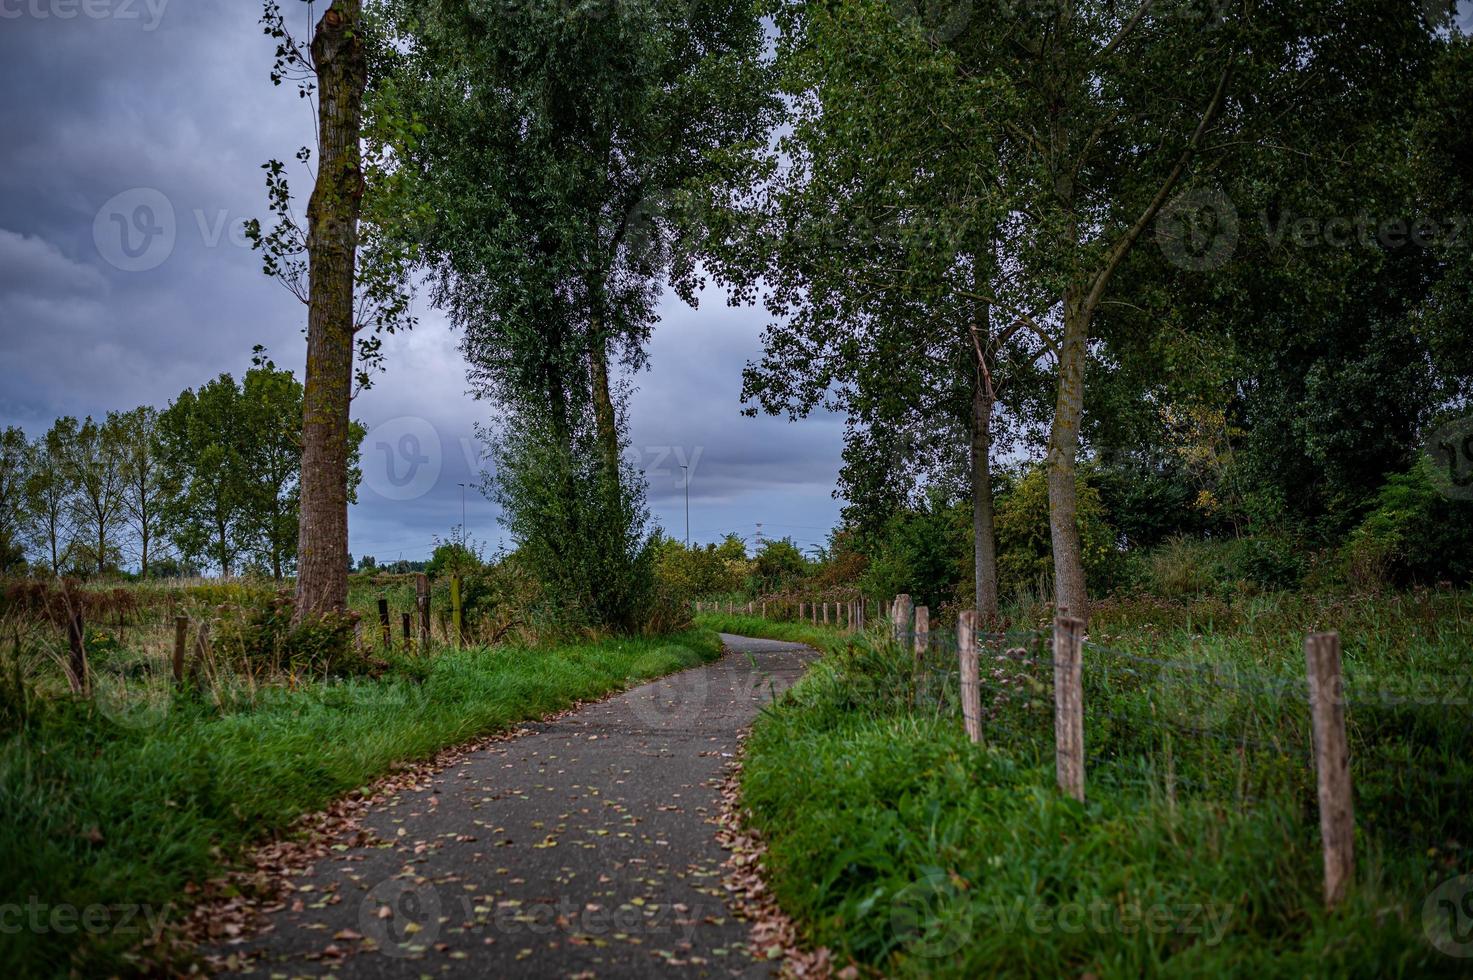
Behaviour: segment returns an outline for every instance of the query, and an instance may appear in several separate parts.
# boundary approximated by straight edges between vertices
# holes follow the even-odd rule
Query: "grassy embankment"
[[[1194,666],[1154,664],[1086,647],[1087,803],[1063,799],[1054,786],[1049,664],[984,660],[985,745],[972,746],[962,734],[949,650],[932,657],[917,681],[911,653],[880,642],[843,642],[760,721],[748,746],[744,795],[769,843],[768,870],[777,895],[812,939],[891,976],[1464,976],[1471,961],[1439,953],[1424,930],[1424,906],[1439,884],[1473,871],[1473,735],[1467,697],[1473,646],[1473,595],[1448,592],[1367,599],[1269,595],[1238,602],[1134,600],[1103,604],[1092,619],[1092,641],[1139,657]],[[1334,628],[1342,633],[1357,822],[1358,875],[1350,899],[1333,914],[1323,911],[1317,814],[1302,682],[1304,632]],[[732,621],[721,628],[763,635],[784,632],[787,625]]]
[[[404,762],[428,758],[438,750],[718,656],[720,642],[712,631],[699,628],[665,639],[618,640],[532,649],[505,648],[447,651],[385,676],[261,687],[235,704],[188,694],[123,710],[103,699],[52,698],[31,702],[26,719],[8,730],[0,747],[0,861],[6,870],[0,900],[0,959],[18,976],[91,975],[128,970],[127,952],[182,896],[185,883],[212,875],[249,845]]]

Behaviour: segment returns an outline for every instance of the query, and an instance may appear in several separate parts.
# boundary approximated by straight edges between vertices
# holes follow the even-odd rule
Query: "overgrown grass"
[[[807,644],[821,650],[837,649],[843,646],[847,632],[835,625],[814,624],[804,621],[773,619],[765,619],[759,616],[713,612],[701,612],[694,617],[694,622],[701,627],[728,634],[763,638]]]
[[[984,662],[985,745],[973,747],[963,736],[945,651],[918,671],[911,651],[861,639],[819,662],[758,725],[749,743],[743,793],[769,843],[768,868],[777,896],[813,939],[890,976],[1417,976],[1466,974],[1468,961],[1437,952],[1424,934],[1424,902],[1439,883],[1473,871],[1469,814],[1473,809],[1473,738],[1466,687],[1473,644],[1473,595],[1433,593],[1363,600],[1326,600],[1286,594],[1233,603],[1182,604],[1142,600],[1103,606],[1092,622],[1091,639],[1122,653],[1086,648],[1087,804],[1066,799],[1055,789],[1047,642],[1015,637]],[[1357,813],[1358,875],[1349,901],[1332,914],[1323,911],[1317,816],[1302,702],[1303,632],[1331,627],[1343,632]],[[1128,659],[1133,655],[1192,666],[1189,670]]]
[[[25,726],[0,743],[0,858],[5,870],[0,912],[15,908],[0,924],[0,960],[19,976],[110,973],[129,970],[126,954],[149,926],[141,916],[119,928],[123,907],[151,909],[156,916],[180,901],[186,883],[212,875],[250,842],[287,827],[298,816],[368,782],[401,762],[422,759],[441,749],[649,678],[713,659],[720,654],[720,640],[710,629],[697,629],[665,639],[618,640],[542,649],[494,648],[444,652],[418,672],[256,691],[250,703],[224,708],[184,695],[150,713],[118,713],[98,701],[67,698],[35,706]],[[71,917],[58,927],[44,910],[35,926],[34,907],[93,909],[98,929],[81,929]]]

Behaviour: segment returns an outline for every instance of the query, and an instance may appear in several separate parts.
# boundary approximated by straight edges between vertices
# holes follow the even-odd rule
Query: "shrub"
[[[1409,471],[1391,476],[1376,495],[1372,509],[1341,548],[1341,561],[1346,579],[1354,586],[1365,588],[1430,584],[1445,580],[1460,584],[1473,580],[1473,502],[1450,499],[1439,491],[1426,458],[1421,456]]]
[[[1003,591],[1017,595],[1031,592],[1040,582],[1051,583],[1053,572],[1046,471],[1042,463],[1029,468],[998,500],[995,520],[1000,586]],[[1085,571],[1091,592],[1103,592],[1115,585],[1120,566],[1115,533],[1106,521],[1100,497],[1082,471],[1078,480],[1077,513]]]
[[[350,676],[371,673],[380,665],[359,651],[354,643],[355,627],[359,619],[355,613],[332,613],[293,623],[293,601],[285,591],[276,594],[268,603],[244,611],[242,615],[221,620],[215,642],[215,650],[237,659],[237,666],[244,674],[289,673],[316,676]]]

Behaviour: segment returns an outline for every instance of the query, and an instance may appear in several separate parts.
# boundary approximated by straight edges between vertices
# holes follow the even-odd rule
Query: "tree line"
[[[109,412],[101,419],[62,417],[33,439],[14,425],[0,433],[0,573],[91,576],[117,575],[130,568],[141,578],[197,574],[205,568],[227,576],[250,571],[279,580],[292,574],[296,566],[301,454],[302,386],[290,371],[279,369],[257,347],[251,367],[239,381],[227,373],[181,393],[162,410],[152,406]],[[355,460],[364,430],[354,424],[348,455]]]
[[[970,503],[974,606],[986,616],[998,612],[998,458],[1035,459],[1047,504],[1052,597],[1078,615],[1088,615],[1087,482],[1101,466],[1141,502],[1109,548],[1147,542],[1153,533],[1284,532],[1323,542],[1358,526],[1388,479],[1412,466],[1421,434],[1468,404],[1473,368],[1462,332],[1469,306],[1468,90],[1473,56],[1447,5],[1411,0],[1258,0],[1243,2],[978,1],[933,9],[873,0],[556,5],[334,0],[308,48],[291,42],[277,2],[266,0],[266,30],[282,41],[274,80],[294,68],[320,103],[319,167],[305,236],[290,217],[281,164],[267,165],[277,228],[259,236],[267,272],[294,283],[309,307],[308,425],[346,426],[355,343],[405,324],[363,309],[395,312],[411,270],[421,270],[462,335],[474,392],[497,405],[497,472],[490,486],[521,552],[547,588],[604,625],[630,626],[649,587],[653,542],[638,476],[619,468],[625,408],[665,288],[694,304],[709,282],[771,314],[762,356],[745,370],[745,409],[802,416],[823,404],[849,418],[840,488],[848,526],[864,533],[943,491]],[[330,439],[303,444],[323,520],[303,523],[301,539],[336,555],[346,547],[343,459]],[[341,607],[347,588],[340,562],[298,580],[302,609]],[[1433,232],[1367,235],[1345,248],[1326,229],[1361,219]],[[332,274],[302,287],[303,254]]]

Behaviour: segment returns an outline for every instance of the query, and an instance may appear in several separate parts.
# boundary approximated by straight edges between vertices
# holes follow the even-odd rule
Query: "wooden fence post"
[[[381,627],[382,643],[385,649],[392,649],[392,634],[388,603],[388,599],[380,597],[377,602],[379,618]]]
[[[76,693],[85,694],[89,688],[85,644],[85,626],[84,615],[80,604],[74,595],[69,595],[68,640],[70,650],[69,675],[72,690]]]
[[[754,610],[754,603],[750,600],[747,605],[747,613],[749,616],[753,614]]]
[[[981,742],[980,678],[976,634],[977,613],[972,609],[959,613],[957,635],[959,652],[960,686],[965,731],[970,741],[975,744]]]
[[[190,667],[190,677],[197,686],[201,686],[205,676],[205,667],[209,652],[209,621],[203,621],[200,625],[196,637],[194,657]]]
[[[187,639],[188,623],[188,618],[184,616],[176,616],[174,621],[175,627],[175,633],[172,663],[172,676],[175,684],[181,684],[184,679],[185,656]]]
[[[766,620],[767,617],[767,601],[763,600],[761,604],[761,617]]]
[[[431,636],[431,626],[430,593],[427,574],[422,573],[416,573],[416,604],[419,616],[419,651],[423,653],[429,650]]]
[[[1055,665],[1055,718],[1057,778],[1060,789],[1077,800],[1083,802],[1085,784],[1082,682],[1082,647],[1084,626],[1083,621],[1060,615],[1055,621],[1053,650]]]
[[[929,610],[927,606],[919,606],[915,608],[914,647],[915,659],[917,667],[921,665],[928,647],[929,621]]]
[[[412,618],[409,612],[402,612],[402,638],[404,647],[407,652],[411,646],[412,622]]]
[[[824,625],[829,625],[829,611],[830,603],[826,601],[821,605],[823,606],[822,621]]]
[[[909,594],[901,594],[896,596],[891,605],[892,631],[895,641],[904,645],[905,636],[910,631],[911,625],[912,599]]]
[[[461,600],[460,577],[453,574],[450,579],[450,585],[452,612],[453,642],[458,649],[463,643],[463,612]]]
[[[1304,641],[1313,732],[1324,867],[1324,894],[1326,905],[1332,908],[1343,900],[1354,876],[1354,815],[1342,685],[1340,639],[1336,632],[1310,634]]]

